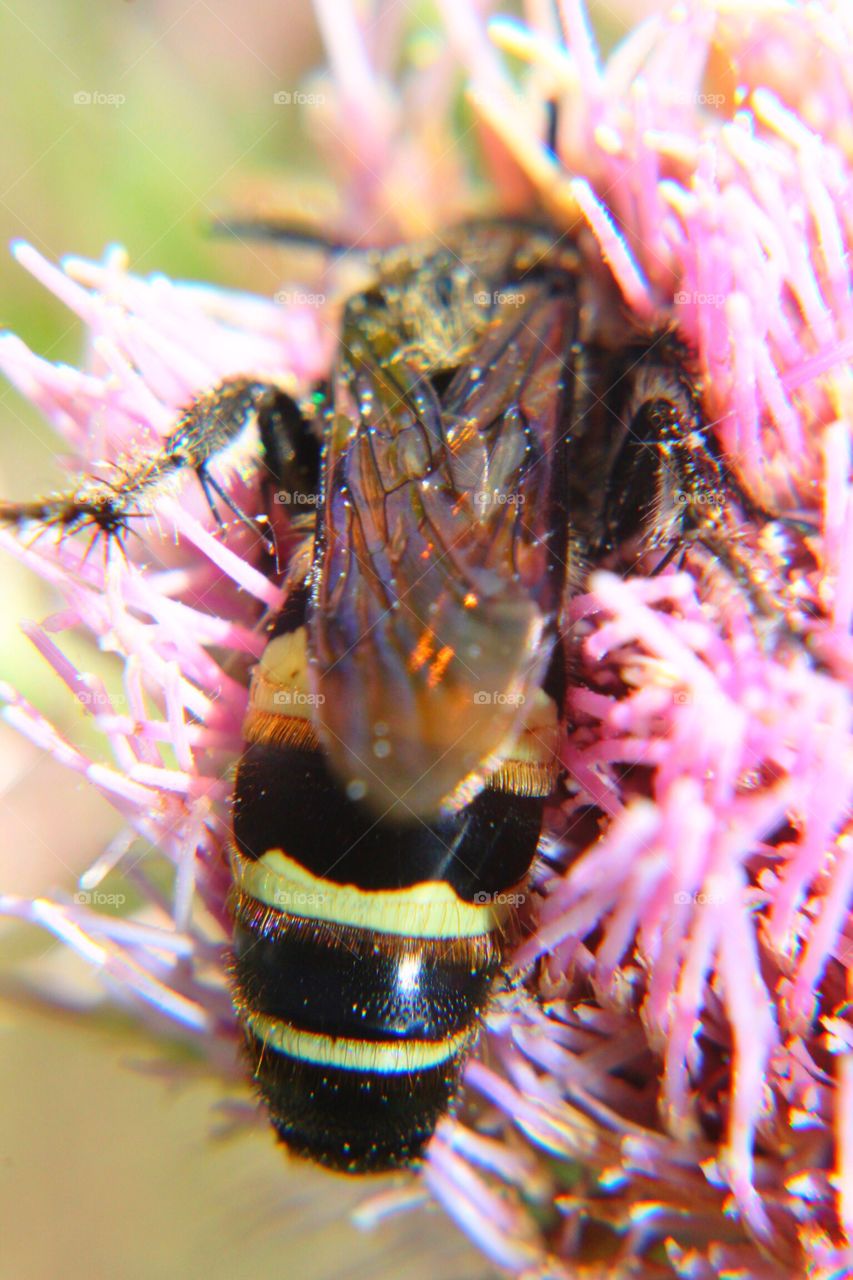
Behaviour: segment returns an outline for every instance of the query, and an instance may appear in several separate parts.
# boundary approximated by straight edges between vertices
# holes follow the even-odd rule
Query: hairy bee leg
[[[288,504],[314,506],[319,486],[321,444],[311,425],[326,397],[325,385],[321,383],[309,400],[312,412],[308,413],[282,388],[275,383],[239,378],[225,380],[189,407],[176,431],[165,442],[164,451],[180,466],[183,455],[195,470],[212,512],[221,528],[222,524],[213,498],[213,494],[244,523],[262,536],[274,555],[276,551],[273,532],[258,529],[258,521],[248,516],[210,473],[208,463],[236,442],[251,416],[255,415],[264,468],[262,486],[267,496],[274,490],[274,500]]]
[[[717,562],[751,602],[754,613],[772,621],[774,634],[793,635],[797,627],[780,619],[787,608],[796,611],[796,598],[790,592],[784,564],[761,546],[761,532],[773,523],[801,536],[812,531],[804,521],[767,510],[746,493],[717,450],[701,411],[698,397],[680,367],[681,350],[665,337],[651,350],[629,353],[630,364],[624,365],[622,401],[610,410],[616,421],[614,435],[621,442],[613,454],[602,526],[603,536],[599,551],[608,551],[639,536],[640,554],[660,548],[662,556],[651,572],[659,575],[678,555],[685,557],[691,546],[700,547]]]
[[[633,349],[622,357],[610,377],[610,390],[606,398],[607,421],[606,435],[612,442],[598,543],[593,549],[595,556],[608,553],[651,527],[661,528],[665,518],[671,532],[681,532],[687,505],[678,501],[696,477],[688,477],[691,466],[686,455],[692,451],[696,458],[695,469],[706,464],[708,453],[702,415],[697,397],[682,375],[657,351]],[[713,481],[720,480],[714,467]]]
[[[277,527],[272,515],[276,506],[286,506],[289,518],[289,529],[298,535],[312,534],[318,503],[322,446],[318,424],[328,398],[328,389],[326,383],[319,383],[302,405],[281,389],[271,397],[259,415],[258,421],[263,468],[261,485],[264,509],[274,538]],[[292,588],[295,549],[291,549],[291,567],[288,573],[288,590]],[[275,545],[276,573],[282,569],[277,541]],[[297,576],[305,576],[306,571],[297,570]]]
[[[265,485],[277,492],[277,501],[290,505],[312,506],[319,491],[322,442],[315,430],[315,424],[328,398],[328,389],[325,383],[319,383],[309,398],[309,412],[284,391],[278,390],[259,415],[259,429],[265,469]]]
[[[82,476],[71,490],[28,503],[0,503],[0,521],[18,526],[33,524],[56,527],[63,533],[89,527],[113,541],[127,532],[129,519],[150,513],[158,496],[184,471],[194,471],[217,522],[222,527],[214,496],[271,545],[272,536],[240,508],[223,486],[209,472],[211,462],[224,462],[230,453],[236,466],[242,462],[241,451],[252,460],[256,459],[259,436],[263,433],[262,420],[267,413],[275,414],[284,392],[270,381],[243,376],[226,378],[191,402],[179,416],[175,427],[157,451],[135,464],[118,464],[110,477]]]

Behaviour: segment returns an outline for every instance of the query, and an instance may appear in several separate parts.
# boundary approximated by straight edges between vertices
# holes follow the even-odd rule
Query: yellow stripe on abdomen
[[[316,876],[280,849],[269,850],[256,860],[250,860],[233,847],[230,856],[235,885],[244,894],[266,905],[286,912],[290,915],[390,934],[419,938],[448,938],[475,937],[503,930],[512,906],[501,902],[470,903],[462,900],[447,881],[428,881],[404,888],[365,891],[352,884],[338,884],[328,879]]]
[[[244,1024],[264,1046],[306,1062],[353,1071],[364,1071],[385,1074],[413,1072],[436,1066],[453,1058],[466,1047],[473,1033],[468,1029],[439,1041],[412,1040],[386,1041],[360,1040],[315,1033],[295,1028],[281,1021],[264,1015],[246,1011],[243,1015]]]

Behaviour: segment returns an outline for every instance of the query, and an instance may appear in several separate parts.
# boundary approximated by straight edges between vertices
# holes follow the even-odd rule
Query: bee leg
[[[656,497],[659,462],[655,445],[640,432],[634,435],[635,425],[629,419],[625,440],[611,460],[608,468],[601,471],[606,477],[600,503],[600,513],[597,524],[590,523],[587,559],[594,564],[630,543],[649,525]]]
[[[206,463],[196,467],[196,474],[213,517],[220,531],[224,531],[225,525],[214,500],[214,496],[227,506],[240,521],[257,532],[256,523],[246,514],[209,472]]]
[[[710,437],[697,395],[682,366],[684,352],[671,334],[661,334],[647,344],[623,351],[608,373],[609,390],[605,400],[608,422],[606,437],[611,440],[597,552],[603,554],[641,537],[646,547],[665,546],[668,555],[657,571],[672,561],[671,543],[682,543],[693,528],[702,523],[708,510],[733,489],[733,482]]]
[[[650,573],[651,578],[657,576],[664,572],[667,567],[678,557],[680,570],[683,566],[686,553],[686,548],[684,542],[680,540],[673,540],[662,557],[654,566]]]
[[[318,384],[313,392],[301,405],[281,389],[271,396],[258,418],[263,468],[261,484],[265,511],[272,522],[271,528],[290,544],[293,534],[300,536],[313,532],[320,486],[322,420],[328,396],[326,384]],[[273,520],[273,511],[282,506],[287,510],[288,520],[285,526]],[[276,571],[282,568],[276,543]]]
[[[268,516],[252,517],[243,510],[220,481],[210,472],[210,463],[223,462],[227,453],[232,453],[235,469],[241,465],[241,450],[247,460],[256,461],[259,440],[263,445],[264,423],[281,398],[290,399],[275,383],[245,376],[233,376],[224,379],[193,401],[181,415],[175,429],[164,441],[161,452],[147,461],[125,484],[125,493],[162,482],[178,471],[188,468],[195,472],[214,519],[221,530],[224,526],[215,499],[224,505],[244,524],[262,537],[271,553],[275,553],[275,541],[270,530],[260,525],[268,523]]]
[[[282,402],[290,399],[272,382],[244,376],[226,378],[191,402],[179,416],[174,429],[156,452],[143,456],[142,461],[119,462],[108,477],[82,475],[68,492],[51,495],[38,501],[26,503],[0,503],[0,521],[20,527],[27,524],[57,527],[61,534],[88,527],[112,541],[121,542],[133,517],[149,515],[165,488],[184,471],[195,471],[217,524],[222,525],[214,497],[224,504],[272,546],[272,536],[240,508],[220,481],[210,473],[210,463],[223,461],[228,453],[236,469],[244,459],[255,461],[267,416],[277,417]]]
[[[772,638],[793,636],[801,624],[795,580],[810,556],[802,541],[811,531],[806,520],[769,511],[747,493],[726,464],[703,417],[696,394],[681,367],[683,352],[664,335],[652,349],[633,353],[621,379],[621,406],[611,406],[613,438],[619,442],[612,452],[602,524],[602,550],[609,550],[639,538],[639,557],[658,549],[663,554],[651,572],[660,574],[679,554],[684,560],[692,547],[707,553],[706,565],[718,564],[749,600],[754,616],[763,618],[763,633]],[[792,543],[782,554],[761,536],[772,522],[785,529]]]
[[[314,506],[319,485],[322,444],[316,425],[323,412],[328,396],[326,385],[320,383],[308,400],[301,405],[285,392],[278,390],[271,396],[259,415],[258,423],[264,463],[264,485],[268,492],[274,492],[274,500],[285,505]]]

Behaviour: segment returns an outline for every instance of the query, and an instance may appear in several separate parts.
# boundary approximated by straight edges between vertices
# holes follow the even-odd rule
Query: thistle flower
[[[850,274],[852,20],[844,5],[690,4],[648,17],[602,62],[580,2],[563,0],[559,30],[532,0],[527,24],[481,20],[473,3],[439,5],[453,54],[393,83],[394,33],[361,22],[350,7],[317,0],[331,65],[320,125],[343,175],[358,232],[408,236],[470,211],[476,199],[449,121],[460,68],[492,189],[502,207],[546,210],[557,227],[599,247],[630,310],[650,328],[674,321],[694,352],[705,412],[730,465],[756,502],[808,528],[796,566],[776,522],[756,535],[765,587],[802,639],[774,647],[725,573],[664,572],[655,577],[595,575],[574,605],[580,669],[567,707],[571,730],[562,747],[571,798],[550,815],[556,858],[534,871],[536,906],[465,1082],[480,1118],[446,1120],[431,1145],[421,1181],[500,1268],[524,1276],[839,1276],[853,1269],[853,1032],[850,1015],[853,747],[850,712],[853,508],[849,486],[853,325]],[[248,530],[220,540],[190,482],[140,526],[144,549],[102,561],[72,539],[1,539],[62,595],[64,610],[29,634],[102,730],[112,761],[89,760],[11,690],[6,718],[105,794],[134,831],[175,864],[171,900],[145,882],[153,911],[143,920],[109,918],[81,903],[3,900],[3,910],[47,927],[101,968],[116,994],[190,1030],[224,1061],[235,1029],[217,957],[225,935],[228,770],[239,753],[247,667],[263,647],[255,621],[281,599]],[[166,435],[186,401],[229,372],[269,374],[303,389],[328,365],[335,305],[326,312],[129,274],[117,250],[99,264],[68,259],[59,270],[22,246],[17,257],[87,324],[92,355],[85,372],[51,366],[10,336],[0,346],[5,374],[49,416],[85,471],[104,458],[116,465]],[[81,624],[126,661],[123,705],[66,661],[54,637]],[[249,510],[259,479],[245,460],[222,480]],[[420,1198],[407,1186],[364,1209],[365,1222]],[[546,101],[559,101],[556,156],[542,143]],[[520,80],[509,77],[507,54],[522,62]],[[101,859],[84,880],[93,887],[107,864]]]

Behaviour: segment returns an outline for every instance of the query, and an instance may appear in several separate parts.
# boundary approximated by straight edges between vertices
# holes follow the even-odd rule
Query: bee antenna
[[[321,249],[332,255],[351,253],[374,253],[379,246],[371,244],[353,244],[294,220],[272,216],[249,216],[216,217],[207,225],[211,235],[228,235],[238,239],[261,240],[290,245]]]

